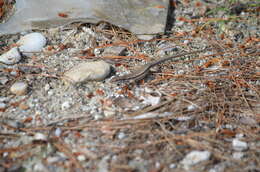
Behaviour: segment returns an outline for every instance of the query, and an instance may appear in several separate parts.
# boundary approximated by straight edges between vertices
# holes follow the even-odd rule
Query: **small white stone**
[[[5,103],[1,103],[0,101],[0,109],[5,109],[6,108],[6,104]]]
[[[146,104],[154,106],[160,103],[161,98],[159,97],[148,95],[150,96],[144,97],[141,98],[144,100],[143,103]]]
[[[40,162],[38,162],[34,165],[33,170],[33,171],[38,172],[47,171],[47,170],[44,165]]]
[[[17,71],[13,71],[9,73],[14,76],[18,76],[18,72]]]
[[[15,47],[11,49],[5,53],[0,56],[0,62],[2,62],[2,63],[10,65],[18,63],[21,59],[21,55],[20,52],[19,52],[17,47]]]
[[[57,128],[55,131],[55,136],[60,137],[62,132],[61,128]]]
[[[240,139],[244,137],[244,134],[242,133],[238,133],[238,135],[237,133],[235,137],[238,139]]]
[[[69,101],[64,101],[66,102],[63,102],[61,106],[62,110],[68,109],[72,106],[71,105]]]
[[[188,111],[192,111],[196,109],[198,107],[196,105],[192,104],[188,106],[187,109]]]
[[[77,155],[77,159],[80,161],[85,161],[86,159],[87,158],[83,155],[79,155],[78,157]]]
[[[33,53],[38,52],[40,52],[42,49],[46,44],[46,38],[41,33],[35,32],[26,35],[20,38],[20,40],[16,43],[19,45],[19,49],[24,55],[29,56],[33,55]]]
[[[6,157],[10,154],[8,152],[4,152],[3,155],[3,157]]]
[[[46,93],[50,96],[52,96],[54,93],[54,91],[52,90],[50,90]]]
[[[81,83],[90,80],[104,80],[109,74],[111,69],[109,64],[103,61],[98,61],[94,62],[88,62],[82,63],[74,67],[68,71],[64,73],[64,78],[69,81],[73,83]]]
[[[103,116],[99,114],[95,114],[94,117],[95,120],[98,120],[103,118]]]
[[[242,152],[234,152],[232,155],[234,159],[240,160],[244,157],[244,153]]]
[[[169,165],[169,169],[170,167],[172,169],[177,167],[177,165],[173,163]]]
[[[160,162],[156,162],[155,165],[156,168],[160,168],[161,165]]]
[[[191,152],[185,156],[185,157],[181,162],[181,163],[184,167],[185,168],[189,168],[189,167],[199,163],[203,161],[205,161],[209,160],[209,159],[211,155],[211,153],[207,151],[193,151]]]
[[[125,133],[121,132],[118,134],[118,139],[122,139],[126,137]]]
[[[190,41],[188,40],[184,40],[183,43],[187,45]]]
[[[57,157],[49,157],[47,158],[47,162],[51,164],[54,163],[55,163],[61,160],[61,158],[56,156]]]
[[[248,149],[248,147],[247,143],[239,140],[240,139],[235,138],[234,140],[233,138],[232,145],[234,150],[239,151],[243,151]]]
[[[44,90],[47,91],[50,89],[50,85],[48,84],[47,83],[44,87]]]
[[[109,110],[104,110],[104,112],[103,112],[105,117],[111,117],[115,115],[117,113],[115,111]]]
[[[34,139],[37,140],[46,141],[47,140],[47,136],[41,133],[37,133],[34,135]]]
[[[11,87],[10,90],[13,94],[20,95],[25,95],[27,93],[28,85],[26,82],[18,81],[19,82],[15,82]]]

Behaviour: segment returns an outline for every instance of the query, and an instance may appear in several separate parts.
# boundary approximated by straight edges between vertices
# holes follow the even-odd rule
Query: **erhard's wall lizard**
[[[126,75],[116,77],[111,80],[112,82],[121,81],[127,80],[136,81],[143,79],[147,74],[148,73],[150,68],[154,66],[164,62],[172,59],[179,60],[179,58],[180,57],[187,55],[189,55],[202,52],[209,50],[210,49],[202,49],[204,50],[200,50],[189,52],[183,53],[172,56],[165,57],[157,60],[152,61],[142,66],[131,73]],[[178,59],[174,59],[177,58],[178,58]]]

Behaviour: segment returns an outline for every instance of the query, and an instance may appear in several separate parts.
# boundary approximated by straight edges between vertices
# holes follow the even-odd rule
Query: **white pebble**
[[[55,132],[55,136],[60,137],[62,132],[61,128],[56,128]]]
[[[10,74],[14,76],[18,76],[18,72],[16,71],[11,71]]]
[[[15,82],[11,87],[10,90],[13,94],[20,95],[24,95],[27,93],[28,85],[26,82],[17,81],[19,82]]]
[[[47,83],[44,87],[44,90],[47,91],[50,89],[50,85],[48,84]]]
[[[140,97],[143,99],[143,103],[146,104],[154,106],[160,103],[161,98],[159,97],[149,95],[146,97],[142,97],[144,96]]]
[[[115,111],[109,110],[104,110],[104,112],[103,112],[105,117],[111,117],[115,115],[117,113]]]
[[[0,101],[0,109],[5,109],[6,108],[6,104],[5,103],[1,103]]]
[[[240,139],[244,137],[244,134],[242,133],[238,133],[238,135],[237,133],[235,137],[238,139]]]
[[[118,139],[122,139],[126,137],[125,133],[121,132],[118,134]]]
[[[61,158],[56,156],[57,157],[49,157],[47,158],[47,162],[51,164],[54,163],[61,161]]]
[[[41,133],[37,133],[34,135],[34,139],[37,140],[46,141],[47,140],[47,136]]]
[[[170,167],[172,169],[177,167],[177,165],[173,163],[169,165],[169,169]]]
[[[54,93],[54,91],[52,90],[50,90],[46,93],[50,96],[52,96]]]
[[[17,47],[15,47],[11,49],[5,53],[0,56],[0,62],[2,62],[2,63],[10,65],[18,63],[21,59],[21,55],[20,52],[19,52]]]
[[[64,73],[64,77],[67,81],[68,80],[73,83],[81,83],[90,80],[104,80],[109,74],[111,69],[109,64],[103,61],[97,61],[95,62],[88,62],[82,63],[74,67],[68,71]]]
[[[72,106],[71,105],[69,101],[64,101],[66,102],[63,102],[61,106],[62,110],[68,109]]]
[[[244,153],[242,152],[234,152],[232,155],[234,159],[240,160],[244,157]]]
[[[33,170],[34,171],[39,171],[37,172],[43,171],[47,171],[46,167],[40,162],[38,162],[34,165]]]
[[[19,46],[20,51],[25,55],[28,56],[33,55],[33,53],[38,52],[40,52],[42,49],[46,44],[46,39],[41,33],[35,32],[26,35],[20,38],[20,39],[17,43]]]
[[[192,104],[188,106],[187,109],[188,111],[192,111],[196,109],[198,107],[196,105]]]
[[[4,152],[3,155],[3,157],[6,157],[10,154],[8,152]]]
[[[243,151],[247,149],[248,149],[248,147],[247,143],[239,140],[240,139],[235,138],[234,140],[233,138],[232,145],[234,150],[239,151]]]
[[[205,161],[209,160],[209,159],[211,155],[211,153],[207,151],[193,151],[191,152],[185,156],[185,157],[181,162],[181,163],[186,169],[189,168],[189,167],[199,163],[203,161]]]
[[[87,158],[83,155],[79,155],[78,157],[77,155],[77,159],[80,161],[85,161],[86,159]]]

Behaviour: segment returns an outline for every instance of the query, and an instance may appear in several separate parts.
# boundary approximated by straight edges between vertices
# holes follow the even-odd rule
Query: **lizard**
[[[193,51],[191,52],[186,52],[179,54],[171,56],[164,57],[157,60],[152,61],[147,63],[148,64],[143,65],[132,72],[132,73],[121,76],[115,77],[111,79],[112,82],[123,81],[130,80],[134,81],[138,81],[144,78],[148,73],[150,69],[151,68],[166,61],[176,58],[178,58],[178,59],[174,59],[177,60],[180,58],[178,57],[182,57],[184,56],[193,54],[203,52],[209,50],[209,49],[205,48],[207,49]]]

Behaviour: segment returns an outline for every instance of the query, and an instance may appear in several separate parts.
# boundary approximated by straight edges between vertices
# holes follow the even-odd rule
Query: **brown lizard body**
[[[144,65],[137,69],[133,72],[132,73],[117,77],[113,78],[112,81],[114,82],[118,81],[131,80],[137,81],[142,79],[146,76],[149,71],[150,68],[161,63],[165,62],[165,61],[180,57],[187,55],[193,54],[196,53],[203,52],[209,49],[202,49],[204,50],[200,50],[189,52],[183,53],[172,56],[165,57],[154,61],[152,61]],[[174,59],[177,60],[179,59]]]

